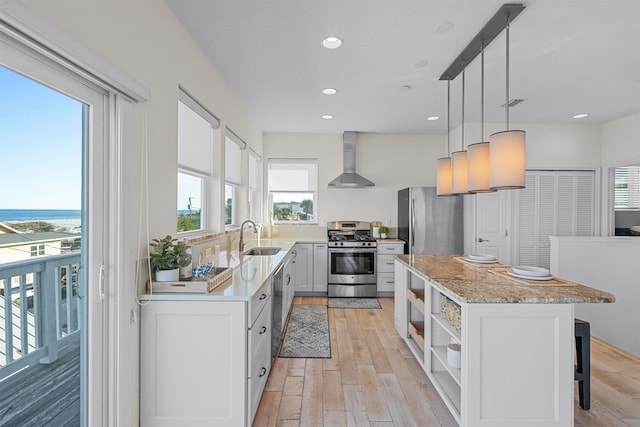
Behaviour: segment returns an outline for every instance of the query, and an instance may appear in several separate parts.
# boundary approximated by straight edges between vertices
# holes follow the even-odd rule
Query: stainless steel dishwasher
[[[284,262],[276,270],[273,274],[272,279],[273,288],[272,311],[272,359],[275,359],[278,355],[281,344],[283,338],[282,323],[283,297],[284,271]]]

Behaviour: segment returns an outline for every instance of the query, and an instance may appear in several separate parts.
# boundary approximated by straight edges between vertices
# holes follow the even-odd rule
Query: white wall
[[[602,144],[601,161],[603,165],[614,165],[634,163],[640,163],[640,114],[636,114],[606,123],[602,127]]]
[[[397,191],[408,186],[435,186],[436,158],[444,156],[446,148],[443,144],[444,139],[442,135],[402,135],[358,133],[356,148],[356,172],[375,183],[375,187],[358,189],[328,188],[327,183],[343,172],[342,134],[272,134],[264,134],[264,159],[281,157],[290,158],[316,158],[318,162],[318,221],[321,227],[329,221],[343,220],[381,221],[393,227],[397,226]]]
[[[132,143],[125,154],[131,179],[125,186],[130,191],[129,198],[128,227],[131,238],[129,246],[130,271],[134,271],[139,247],[147,249],[147,238],[143,236],[138,243],[138,216],[140,201],[143,197],[139,176],[142,143],[146,128],[148,133],[149,191],[149,217],[142,222],[148,223],[151,238],[176,233],[177,111],[178,85],[182,86],[220,119],[222,130],[226,125],[258,152],[262,154],[262,132],[218,72],[208,61],[162,0],[139,0],[88,1],[80,0],[25,0],[26,5],[121,71],[135,79],[150,90],[151,98],[149,102],[134,106],[132,125]],[[139,323],[132,323],[129,332],[131,351],[129,361],[119,361],[124,367],[128,362],[131,375],[129,385],[120,391],[119,398],[123,408],[128,408],[130,425],[138,425]],[[136,292],[134,288],[135,277],[131,277],[129,283],[122,283],[122,291],[131,295],[131,309],[137,309],[133,296]],[[218,132],[217,147],[223,146],[224,132]],[[130,324],[128,317],[117,320],[118,324]],[[217,165],[223,164],[223,158],[218,158]]]
[[[319,176],[318,213],[320,226],[329,221],[341,219],[371,221],[381,221],[393,228],[397,226],[396,194],[399,189],[411,186],[436,186],[436,160],[447,153],[447,135],[410,135],[357,133],[356,172],[377,184],[373,188],[355,189],[329,189],[326,184],[342,172],[342,134],[285,134],[273,133],[264,135],[264,150],[265,158],[289,157],[318,158]],[[597,168],[600,164],[600,125],[567,125],[515,124],[510,128],[527,130],[527,168]],[[466,124],[464,148],[472,143],[480,141],[480,124]],[[450,151],[459,151],[462,146],[461,126],[451,131]],[[504,130],[504,124],[485,124],[485,135]],[[286,233],[291,233],[290,228],[279,226]]]

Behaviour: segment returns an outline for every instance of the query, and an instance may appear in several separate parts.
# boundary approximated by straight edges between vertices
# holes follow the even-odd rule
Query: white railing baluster
[[[27,310],[28,304],[26,288],[26,275],[22,274],[19,279],[20,283],[19,288],[20,300],[20,317],[19,321],[20,325],[21,349],[21,356],[27,355],[29,351],[28,344],[28,323]]]
[[[13,354],[13,337],[12,304],[12,292],[11,279],[6,279],[5,282],[4,303],[5,315],[5,328],[6,362],[7,364],[11,363],[14,359]]]
[[[66,319],[67,323],[66,330],[67,335],[72,332],[72,300],[73,296],[72,287],[72,283],[71,264],[67,264],[65,267],[65,274],[66,278],[65,282],[66,294]]]

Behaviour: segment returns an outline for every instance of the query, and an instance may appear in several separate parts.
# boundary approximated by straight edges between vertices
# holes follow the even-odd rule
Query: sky
[[[0,66],[0,209],[81,209],[82,165],[82,103],[12,71]]]

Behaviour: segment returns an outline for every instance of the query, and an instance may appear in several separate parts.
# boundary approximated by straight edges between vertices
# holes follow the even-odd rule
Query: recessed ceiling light
[[[451,22],[446,21],[439,24],[435,31],[440,34],[446,33],[450,31],[454,28],[454,24]]]
[[[326,88],[322,90],[322,93],[326,95],[333,95],[337,93],[337,90],[333,88]]]
[[[431,116],[427,117],[427,120],[430,121],[434,121],[439,120],[440,117],[438,116]]]
[[[334,116],[330,114],[324,114],[326,115],[322,115],[322,119],[326,120],[330,120],[334,118]]]
[[[411,90],[413,88],[409,85],[403,85],[399,87],[399,92],[406,92]]]
[[[326,37],[322,42],[322,46],[323,46],[328,49],[335,49],[339,48],[342,44],[343,42],[339,37],[331,36],[330,37]]]
[[[579,119],[584,118],[590,115],[587,113],[579,113],[581,114],[577,114],[573,115],[574,120],[575,119]]]
[[[428,65],[428,61],[424,60],[420,60],[422,61],[419,61],[414,64],[414,68],[423,68],[427,66]]]

